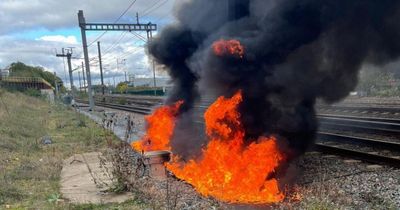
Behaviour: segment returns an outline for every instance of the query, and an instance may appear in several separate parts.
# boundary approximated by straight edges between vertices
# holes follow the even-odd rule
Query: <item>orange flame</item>
[[[226,40],[222,39],[215,42],[214,43],[212,47],[214,52],[217,56],[231,55],[241,57],[239,58],[243,58],[244,54],[244,48],[238,40]]]
[[[245,133],[240,121],[240,115],[237,109],[238,104],[242,101],[241,91],[229,99],[221,97],[205,112],[206,130],[210,140],[207,146],[203,150],[203,157],[199,160],[191,160],[186,163],[181,163],[178,156],[174,158],[174,162],[167,164],[167,168],[171,171],[179,178],[193,185],[199,192],[205,196],[212,196],[227,202],[238,203],[252,203],[257,204],[278,202],[284,200],[284,194],[280,191],[277,179],[270,177],[285,158],[278,148],[277,141],[274,137],[261,137],[255,142],[245,147],[244,139]]]
[[[141,140],[137,142],[133,142],[132,145],[133,148],[138,151],[143,151],[148,152],[146,151],[165,150],[171,150],[169,143],[174,131],[176,117],[178,113],[179,109],[183,103],[183,101],[180,101],[170,106],[163,106],[159,108],[151,115],[146,117],[145,119],[147,123],[147,132],[145,136],[143,136]]]
[[[285,197],[279,188],[278,180],[273,175],[275,170],[286,158],[278,148],[277,141],[274,137],[267,137],[261,136],[254,142],[249,145],[244,144],[245,132],[240,120],[240,115],[237,109],[242,100],[242,95],[240,91],[229,99],[221,97],[209,107],[205,114],[206,132],[209,139],[208,145],[203,149],[203,153],[201,158],[197,160],[192,159],[184,163],[178,156],[174,156],[171,163],[166,164],[167,168],[179,178],[186,181],[196,188],[198,192],[205,196],[212,196],[225,202],[261,204],[272,203],[282,201]],[[182,102],[180,102],[170,107],[162,107],[155,112],[152,116],[145,118],[149,123],[147,134],[139,143],[134,143],[133,148],[139,151],[164,150],[170,150],[169,142],[174,130],[176,114]]]

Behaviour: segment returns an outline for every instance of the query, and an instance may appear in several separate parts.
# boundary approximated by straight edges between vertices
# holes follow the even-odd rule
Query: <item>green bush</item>
[[[43,96],[40,91],[40,90],[30,88],[26,90],[25,89],[24,93],[29,96],[34,97],[40,98],[43,97]]]

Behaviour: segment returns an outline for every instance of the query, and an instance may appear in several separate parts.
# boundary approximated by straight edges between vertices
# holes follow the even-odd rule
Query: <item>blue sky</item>
[[[53,36],[57,35],[70,36],[74,36],[76,37],[78,42],[81,42],[81,35],[79,29],[80,28],[62,28],[54,30],[49,30],[45,28],[39,28],[41,27],[25,31],[23,33],[19,32],[11,33],[10,35],[16,38],[20,39],[35,40],[41,37],[46,36]]]
[[[63,47],[74,47],[74,57],[82,57],[81,31],[78,26],[77,15],[78,10],[83,10],[87,22],[100,22],[113,23],[135,0],[116,0],[112,1],[104,0],[0,0],[0,24],[7,27],[0,27],[0,68],[4,68],[13,62],[21,61],[29,65],[40,66],[51,72],[56,72],[68,84],[68,79],[65,75],[63,59],[57,58],[55,52],[60,52]],[[107,51],[103,57],[105,69],[110,77],[117,75],[119,80],[124,80],[123,75],[127,72],[138,77],[149,77],[153,74],[149,70],[149,60],[143,47],[145,43],[139,39],[134,34],[121,32],[108,32],[99,39],[103,51]],[[173,21],[174,0],[136,0],[132,7],[120,18],[119,23],[129,23],[136,22],[136,12],[139,12],[141,22],[152,22],[158,24],[160,28]],[[99,74],[98,66],[95,59],[91,67],[94,83],[98,82]],[[87,32],[88,44],[96,39],[103,32]],[[97,59],[97,48],[95,44],[89,47],[89,58]],[[117,60],[126,60],[125,65],[117,70]],[[73,63],[73,69],[81,65],[82,60],[76,59]],[[158,72],[158,76],[163,77],[166,73]],[[78,78],[77,71],[73,77]]]

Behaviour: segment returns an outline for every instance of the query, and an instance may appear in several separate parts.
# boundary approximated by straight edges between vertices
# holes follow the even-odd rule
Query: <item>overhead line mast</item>
[[[150,42],[152,36],[152,32],[157,30],[157,25],[152,23],[144,24],[139,23],[134,24],[114,23],[86,23],[84,15],[82,10],[79,10],[78,14],[78,18],[80,29],[81,27],[82,42],[85,62],[87,79],[88,89],[89,102],[90,110],[94,110],[94,104],[92,88],[90,72],[90,65],[88,52],[88,48],[86,36],[86,31],[130,31],[128,32],[135,31],[143,31],[147,33],[147,37]],[[155,71],[155,69],[152,70]],[[154,64],[153,67],[154,69]]]

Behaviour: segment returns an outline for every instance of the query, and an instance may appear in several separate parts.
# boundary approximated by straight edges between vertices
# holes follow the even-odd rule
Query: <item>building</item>
[[[7,68],[5,69],[0,69],[0,78],[5,78],[9,76],[9,69]]]
[[[132,87],[154,87],[154,79],[152,78],[136,78],[130,77],[129,86]],[[161,88],[168,88],[172,86],[172,85],[169,78],[156,78],[156,87]]]

